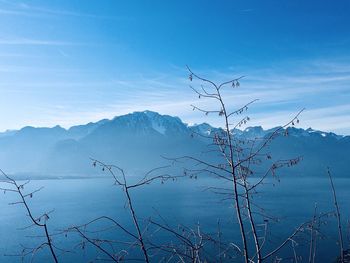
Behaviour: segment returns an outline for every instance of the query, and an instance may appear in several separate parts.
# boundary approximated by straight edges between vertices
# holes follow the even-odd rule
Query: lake
[[[171,225],[175,227],[179,223],[194,228],[199,223],[203,232],[214,234],[217,232],[217,223],[220,218],[223,239],[239,242],[238,226],[235,222],[234,212],[230,201],[222,201],[222,196],[203,190],[209,186],[220,186],[220,182],[211,178],[203,178],[196,180],[184,179],[163,184],[156,182],[138,189],[131,190],[131,194],[134,201],[136,213],[141,219],[150,217],[161,222],[158,212]],[[125,206],[125,198],[121,189],[113,184],[113,180],[109,177],[97,179],[32,180],[27,190],[34,189],[43,186],[44,188],[28,201],[35,215],[55,209],[48,222],[49,230],[53,233],[71,226],[83,224],[99,216],[105,215],[112,217],[129,229],[134,232],[129,213]],[[265,209],[265,213],[279,218],[279,222],[271,224],[271,239],[265,247],[266,251],[270,251],[282,240],[292,233],[299,224],[312,219],[316,202],[318,212],[334,211],[332,194],[328,177],[319,178],[291,177],[282,178],[280,182],[271,179],[261,187],[259,192],[252,201]],[[22,249],[21,244],[25,247],[33,247],[40,244],[41,238],[36,236],[43,234],[35,228],[20,229],[31,224],[22,205],[8,205],[9,202],[16,200],[16,193],[2,194],[0,205],[1,210],[0,225],[1,241],[0,246],[0,262],[21,262],[21,258],[12,255],[20,253]],[[58,247],[75,252],[74,253],[57,250],[61,262],[88,262],[96,256],[96,251],[90,247],[81,250],[81,238],[69,232],[67,238],[62,235],[52,237],[54,242]],[[338,254],[339,248],[337,244],[337,230],[335,217],[325,218],[325,225],[321,226],[320,240],[317,241],[317,249],[316,262],[332,262]],[[348,245],[349,229],[348,220],[350,216],[350,179],[342,178],[334,178],[335,185],[343,221],[344,238]],[[304,259],[298,262],[307,262],[309,249],[307,245],[308,233],[299,238],[295,250]],[[47,249],[35,254],[33,262],[50,262]],[[96,234],[99,237],[105,236],[110,238],[122,240],[124,235],[114,230]],[[281,256],[292,256],[291,246],[287,245],[285,249],[281,251]],[[159,232],[159,240],[170,238]],[[30,255],[23,261],[30,262]],[[290,259],[282,262],[293,262]]]

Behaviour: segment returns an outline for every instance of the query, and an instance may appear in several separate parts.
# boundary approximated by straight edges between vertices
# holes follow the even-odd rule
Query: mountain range
[[[161,114],[150,111],[142,111],[116,117],[110,120],[106,119],[97,122],[84,125],[74,126],[68,129],[57,126],[50,128],[43,128],[25,127],[19,130],[6,131],[0,134],[0,168],[10,174],[25,177],[58,177],[91,176],[96,174],[96,169],[92,168],[90,157],[111,164],[115,164],[132,173],[153,168],[168,162],[160,156],[177,157],[186,155],[210,159],[213,163],[220,160],[216,154],[202,154],[208,150],[208,145],[212,142],[205,137],[211,135],[221,130],[204,123],[190,126],[182,122],[180,118]],[[343,136],[311,129],[301,129],[288,127],[288,136],[280,136],[273,140],[267,149],[276,158],[284,159],[302,156],[302,161],[293,169],[293,173],[309,176],[319,176],[325,173],[326,167],[330,166],[335,176],[344,177],[350,176],[348,165],[350,161],[350,136]],[[269,135],[277,128],[266,130],[260,127],[249,127],[243,130],[235,129],[233,132],[237,138],[263,138]]]

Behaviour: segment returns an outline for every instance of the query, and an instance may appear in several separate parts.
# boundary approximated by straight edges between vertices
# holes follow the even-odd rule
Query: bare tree
[[[15,180],[9,176],[2,170],[0,168],[0,172],[5,179],[0,181],[2,183],[6,185],[0,188],[4,193],[9,192],[13,192],[19,195],[19,201],[13,202],[9,204],[14,205],[22,205],[24,206],[28,216],[32,222],[32,226],[36,226],[43,229],[44,234],[46,241],[40,244],[34,248],[30,248],[24,247],[20,256],[24,257],[28,255],[34,255],[40,250],[48,246],[48,248],[52,257],[53,261],[57,263],[58,259],[55,251],[55,247],[52,242],[52,237],[48,229],[47,220],[48,222],[50,212],[44,213],[38,217],[34,216],[28,203],[27,199],[33,197],[33,195],[40,191],[42,188],[37,189],[28,193],[24,193],[24,187],[31,181],[26,181],[22,183],[19,183]]]
[[[76,232],[82,237],[85,242],[93,246],[99,251],[106,256],[106,260],[118,262],[128,259],[138,261],[139,259],[129,255],[129,250],[135,247],[139,247],[142,252],[144,262],[150,262],[151,258],[158,254],[162,254],[157,258],[163,260],[176,257],[182,261],[188,261],[189,258],[193,262],[200,262],[200,252],[204,246],[203,243],[207,241],[212,241],[212,238],[201,232],[199,225],[196,232],[182,225],[180,232],[172,227],[159,215],[163,221],[159,222],[151,218],[143,219],[139,218],[133,200],[131,191],[138,188],[143,187],[155,181],[159,181],[163,183],[167,181],[175,181],[185,175],[176,176],[170,175],[162,171],[170,166],[158,167],[147,172],[141,179],[134,183],[129,183],[123,169],[118,166],[106,164],[96,159],[92,159],[93,167],[99,167],[113,177],[115,185],[121,187],[124,193],[126,203],[125,207],[129,210],[132,223],[134,227],[134,231],[130,230],[123,226],[115,219],[105,216],[100,216],[82,225],[70,227],[62,232],[64,234],[71,232]],[[111,223],[113,228],[117,228],[129,237],[131,241],[123,240],[119,241],[91,236],[88,234],[99,234],[107,229],[88,231],[87,228],[96,223],[103,221]],[[172,236],[170,244],[163,243],[157,244],[150,239],[161,231],[166,232]],[[124,249],[116,248],[115,245],[123,243]],[[111,226],[106,228],[111,231]]]
[[[338,233],[339,242],[340,252],[340,258],[341,262],[344,262],[344,244],[342,231],[341,216],[339,207],[337,199],[336,192],[333,181],[331,173],[329,167],[327,171],[327,172],[330,182],[333,196],[335,209],[335,213],[337,221]]]
[[[206,115],[215,114],[221,118],[223,124],[221,130],[207,135],[199,134],[194,135],[203,136],[212,141],[210,145],[215,147],[218,154],[222,156],[223,162],[218,164],[203,159],[187,156],[173,159],[178,161],[182,159],[190,160],[196,162],[196,167],[200,166],[202,168],[189,169],[190,172],[201,173],[208,173],[226,181],[231,183],[231,188],[221,189],[215,189],[216,193],[226,194],[232,197],[235,210],[235,216],[238,222],[241,239],[242,254],[245,262],[261,262],[276,253],[279,249],[271,251],[275,253],[269,253],[262,255],[263,241],[264,237],[258,235],[256,218],[252,205],[252,196],[257,187],[262,184],[268,175],[275,175],[276,170],[283,167],[296,165],[300,161],[299,157],[293,159],[283,160],[278,160],[272,163],[269,169],[255,183],[251,179],[253,172],[251,166],[261,162],[262,159],[272,159],[271,155],[265,151],[267,147],[273,139],[280,135],[286,135],[286,128],[300,122],[298,118],[303,110],[299,111],[291,120],[281,127],[274,130],[271,134],[264,138],[258,138],[247,140],[243,140],[235,135],[235,129],[244,125],[250,120],[249,116],[243,115],[248,109],[257,99],[250,101],[238,109],[230,112],[224,99],[223,90],[229,88],[236,88],[240,87],[240,82],[243,76],[220,83],[202,77],[193,72],[188,66],[190,82],[199,81],[199,87],[190,86],[193,91],[197,94],[199,99],[204,98],[217,101],[217,109],[212,109],[202,108],[192,104],[193,109],[203,113]],[[254,244],[254,251],[250,250],[248,243],[249,236],[252,236]],[[246,218],[250,224],[245,224]],[[291,240],[290,236],[287,240]]]

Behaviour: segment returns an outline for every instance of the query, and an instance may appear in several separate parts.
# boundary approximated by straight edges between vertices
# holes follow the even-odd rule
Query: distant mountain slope
[[[0,167],[9,173],[16,174],[70,176],[75,175],[84,176],[96,173],[91,167],[90,156],[108,163],[114,163],[130,171],[145,170],[166,162],[161,156],[174,157],[188,155],[204,158],[217,163],[218,155],[211,153],[203,155],[202,153],[208,150],[208,144],[212,142],[205,137],[221,131],[219,128],[215,128],[206,123],[190,126],[183,123],[179,118],[148,111],[143,111],[116,117],[111,120],[102,120],[98,122],[75,126],[67,130],[58,126],[51,128],[41,128],[25,127],[20,130],[0,134]],[[303,162],[292,170],[297,174],[316,176],[325,171],[326,166],[331,166],[336,176],[350,176],[347,164],[350,160],[350,137],[308,129],[288,128],[289,137],[281,136],[274,140],[267,150],[276,158],[286,158],[298,156],[303,156]],[[262,138],[269,135],[276,129],[264,130],[260,127],[250,127],[243,130],[234,130],[233,132],[237,138]]]

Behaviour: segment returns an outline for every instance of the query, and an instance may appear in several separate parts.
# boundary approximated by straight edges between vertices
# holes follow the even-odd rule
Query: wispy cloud
[[[350,105],[336,105],[338,106],[322,107],[311,109],[307,109],[301,114],[299,118],[302,121],[297,125],[300,127],[306,128],[310,127],[324,131],[330,131],[335,132],[341,134],[350,134]],[[276,111],[271,114],[263,113],[257,113],[253,115],[251,125],[258,125],[262,126],[266,128],[270,128],[284,124],[294,117],[297,111],[286,110],[284,111]]]
[[[11,10],[4,9],[0,9],[0,14],[3,15],[9,15],[24,16],[32,16],[31,14],[19,11]]]
[[[26,53],[0,53],[0,58],[42,58],[46,56],[43,55],[26,54],[24,54]]]
[[[78,124],[116,116],[134,111],[153,110],[165,114],[178,116],[188,123],[195,123],[208,122],[215,126],[222,125],[220,119],[213,115],[206,116],[201,113],[191,110],[190,104],[195,104],[203,108],[216,110],[218,106],[214,101],[204,98],[198,99],[188,86],[202,83],[188,82],[185,70],[173,67],[174,72],[154,72],[121,78],[104,76],[104,79],[90,79],[85,77],[84,81],[56,81],[22,83],[22,91],[31,86],[30,92],[36,87],[39,93],[56,96],[56,102],[39,105],[37,121],[32,125],[51,126],[58,124],[67,127]],[[305,128],[312,127],[319,130],[334,131],[343,134],[350,134],[350,106],[348,102],[350,98],[350,75],[346,70],[350,65],[344,64],[337,64],[333,62],[334,72],[326,71],[318,65],[306,72],[302,70],[285,68],[283,74],[273,70],[265,71],[254,70],[247,73],[247,77],[242,80],[241,87],[237,88],[228,87],[223,90],[227,108],[233,110],[254,99],[260,100],[251,107],[247,113],[251,118],[251,122],[247,125],[260,125],[266,128],[274,127],[283,124],[290,119],[302,108],[306,108],[300,118],[300,126]],[[237,75],[230,72],[199,72],[204,75],[208,74],[211,79],[225,80]],[[60,101],[59,97],[68,98]],[[38,114],[45,111],[45,115]],[[0,86],[6,86],[2,82]]]
[[[130,17],[118,16],[108,16],[104,15],[92,14],[67,10],[60,10],[37,6],[26,3],[11,1],[6,1],[2,0],[0,3],[8,7],[0,9],[0,14],[6,15],[25,16],[31,17],[54,16],[67,16],[81,18],[101,19],[112,20],[130,20]]]
[[[87,43],[70,42],[62,41],[50,40],[40,39],[20,38],[9,38],[5,39],[0,39],[0,45],[28,45],[47,46],[71,46],[80,45],[84,45]]]

